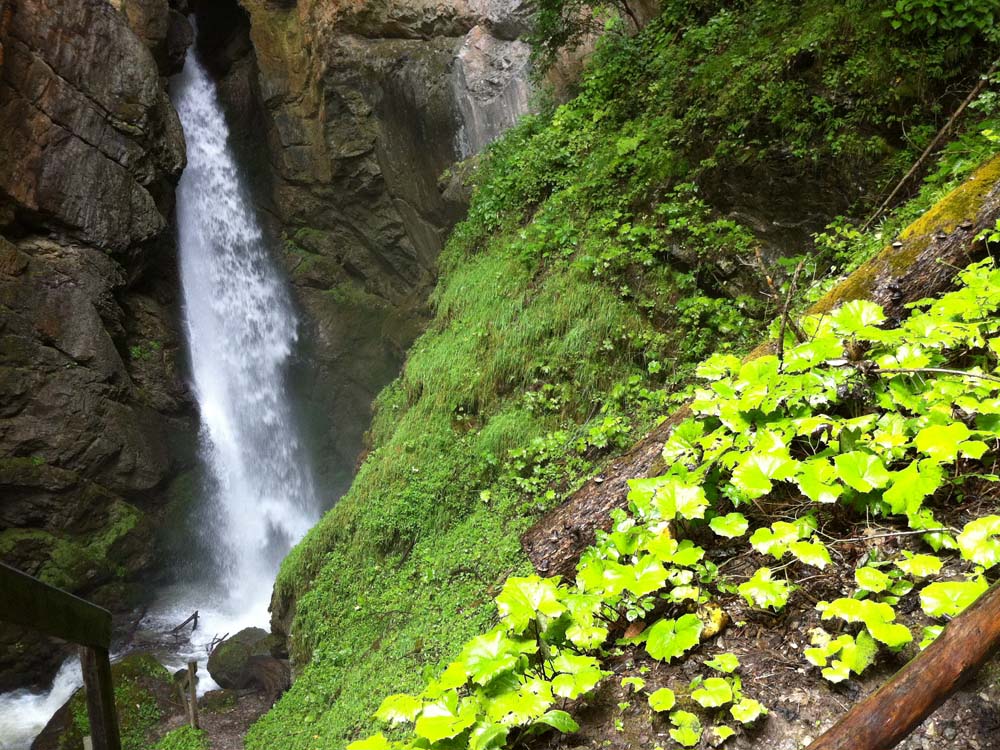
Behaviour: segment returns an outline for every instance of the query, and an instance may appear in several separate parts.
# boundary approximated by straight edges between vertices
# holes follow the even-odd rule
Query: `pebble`
[[[942,733],[946,740],[950,740],[955,738],[957,734],[956,730],[952,726],[948,726],[944,728]]]

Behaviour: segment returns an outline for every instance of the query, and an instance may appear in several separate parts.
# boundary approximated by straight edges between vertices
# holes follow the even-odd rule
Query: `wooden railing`
[[[0,562],[0,619],[58,638],[81,645],[80,655],[92,741],[94,750],[121,750],[109,656],[112,627],[111,615],[107,610],[45,583]]]

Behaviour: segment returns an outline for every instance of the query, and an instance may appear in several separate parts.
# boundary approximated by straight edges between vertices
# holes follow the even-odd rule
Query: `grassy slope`
[[[386,693],[417,688],[424,668],[448,658],[470,636],[488,627],[494,614],[491,596],[508,575],[529,569],[518,544],[519,534],[609,453],[624,446],[667,407],[666,390],[683,381],[691,364],[718,347],[740,348],[757,335],[770,310],[748,295],[755,285],[731,283],[727,269],[753,254],[750,231],[714,212],[711,196],[688,186],[716,184],[750,164],[778,165],[802,187],[811,184],[880,188],[904,171],[969,81],[983,50],[891,35],[878,3],[760,2],[720,13],[703,1],[668,3],[664,16],[632,40],[609,35],[577,98],[552,114],[531,118],[495,146],[481,170],[469,220],[456,231],[442,259],[442,278],[433,300],[437,317],[412,350],[403,375],[381,395],[372,434],[373,447],[350,492],[288,557],[275,587],[279,601],[297,601],[292,648],[300,663],[310,660],[292,690],[249,733],[248,748],[338,748],[370,727],[370,713]],[[842,262],[838,234],[821,243],[828,262]],[[960,152],[948,163],[962,173]]]

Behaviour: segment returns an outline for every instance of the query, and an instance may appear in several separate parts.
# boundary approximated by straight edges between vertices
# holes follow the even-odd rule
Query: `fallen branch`
[[[172,634],[178,633],[183,627],[189,623],[193,623],[191,628],[192,632],[197,629],[199,616],[199,612],[196,610],[186,619],[174,628],[168,632]]]
[[[1000,582],[990,589],[972,606],[952,621],[929,647],[918,655],[876,692],[850,710],[831,728],[809,746],[808,750],[887,750],[894,747],[951,695],[1000,647]]]
[[[860,228],[862,232],[868,229],[884,212],[892,203],[897,196],[918,171],[948,133],[971,102],[978,96],[1000,64],[997,60],[980,79],[977,84],[944,125],[911,168],[895,187],[887,198]]]

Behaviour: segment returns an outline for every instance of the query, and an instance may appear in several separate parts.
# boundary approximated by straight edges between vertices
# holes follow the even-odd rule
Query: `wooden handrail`
[[[0,562],[0,619],[81,645],[80,656],[94,750],[121,750],[109,656],[112,628],[111,613],[104,609]]]

